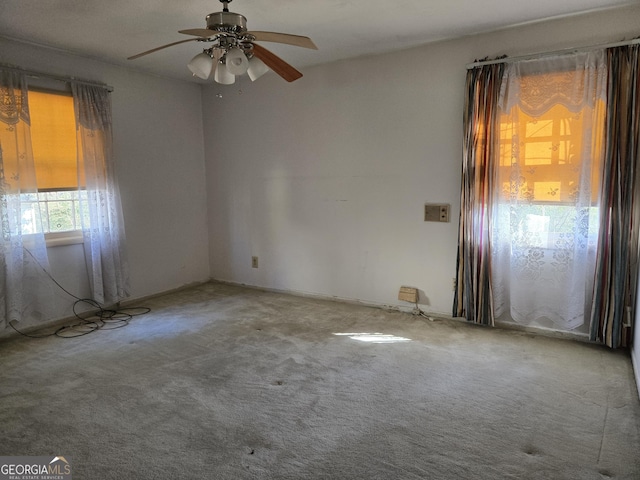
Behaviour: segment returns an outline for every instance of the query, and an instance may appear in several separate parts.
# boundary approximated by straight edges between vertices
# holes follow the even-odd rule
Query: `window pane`
[[[562,186],[561,182],[534,182],[534,196],[536,200],[543,201],[560,201],[561,196],[560,193]]]
[[[551,164],[553,145],[551,141],[544,142],[527,142],[522,150],[524,153],[524,165],[544,165]]]
[[[26,202],[37,202],[38,200],[38,193],[22,193],[20,196],[21,201]]]
[[[21,201],[22,227],[22,234],[31,234],[39,232],[41,227],[37,210],[38,204],[37,202]]]
[[[56,201],[48,203],[48,213],[50,228],[50,232],[58,232],[74,230],[73,202],[69,201]]]
[[[41,192],[37,194],[24,194],[20,196],[22,215],[22,226],[24,234],[74,231],[81,229],[79,200],[80,192],[76,191],[62,191],[60,192]],[[87,192],[81,191],[85,196]]]
[[[537,120],[533,120],[526,123],[526,138],[547,137],[553,134],[553,120],[545,120],[541,121]]]

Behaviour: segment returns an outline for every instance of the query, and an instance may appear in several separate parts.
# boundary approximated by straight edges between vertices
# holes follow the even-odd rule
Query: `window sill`
[[[50,247],[65,246],[69,245],[82,244],[83,242],[83,235],[81,230],[74,230],[76,231],[59,232],[53,233],[49,233],[45,234],[46,247]]]

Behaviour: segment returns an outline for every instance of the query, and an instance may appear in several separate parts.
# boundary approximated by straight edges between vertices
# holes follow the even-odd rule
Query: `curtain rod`
[[[97,82],[79,79],[73,77],[69,77],[46,73],[44,72],[29,70],[14,66],[8,65],[0,64],[0,68],[2,68],[20,72],[31,78],[40,78],[42,77],[66,83],[69,82],[105,88],[109,92],[114,92],[114,87],[109,85]]]
[[[480,66],[502,63],[509,63],[517,61],[541,58],[548,56],[555,56],[566,55],[574,53],[589,51],[597,49],[605,49],[636,44],[640,44],[640,38],[635,38],[635,39],[613,43],[596,45],[558,50],[554,51],[537,53],[513,57],[498,58],[493,60],[478,61],[465,65],[468,70]]]

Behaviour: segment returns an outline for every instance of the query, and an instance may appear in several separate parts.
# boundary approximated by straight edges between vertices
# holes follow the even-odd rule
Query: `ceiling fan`
[[[247,73],[253,82],[270,69],[290,83],[302,77],[302,73],[270,51],[255,42],[272,42],[312,49],[318,49],[309,37],[281,33],[260,31],[248,31],[246,25],[247,20],[243,15],[229,11],[228,5],[233,0],[219,0],[223,5],[223,11],[209,14],[206,18],[207,26],[203,28],[180,30],[179,33],[195,37],[167,44],[127,58],[132,60],[168,47],[192,41],[212,43],[187,64],[193,75],[206,80],[213,74],[216,82],[223,84],[233,84],[237,75]]]

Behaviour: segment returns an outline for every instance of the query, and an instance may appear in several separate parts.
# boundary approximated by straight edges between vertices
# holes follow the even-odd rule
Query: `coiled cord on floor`
[[[20,331],[14,324],[15,320],[10,321],[9,325],[19,334],[29,338],[45,338],[53,336],[64,338],[73,338],[89,334],[98,330],[110,330],[127,326],[130,320],[134,317],[148,313],[152,310],[148,307],[134,307],[114,309],[105,309],[92,299],[78,299],[73,305],[74,316],[78,319],[78,322],[56,328],[54,331],[44,334],[33,334]],[[77,307],[82,304],[87,304],[97,309],[90,312],[88,316],[82,316],[88,313],[77,313]]]
[[[146,314],[152,310],[148,307],[131,307],[112,309],[105,308],[98,302],[90,298],[81,298],[68,290],[64,287],[47,271],[27,248],[24,248],[42,270],[58,288],[71,297],[75,299],[73,306],[73,312],[78,322],[69,325],[65,325],[57,328],[51,332],[43,334],[33,334],[20,331],[14,324],[17,320],[11,320],[8,324],[18,333],[23,336],[30,338],[47,338],[52,336],[56,336],[62,338],[74,338],[85,335],[100,330],[110,330],[120,328],[127,326],[130,320],[134,317]],[[83,304],[88,305],[93,309],[83,312],[77,312],[78,306]]]

